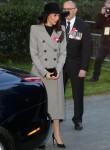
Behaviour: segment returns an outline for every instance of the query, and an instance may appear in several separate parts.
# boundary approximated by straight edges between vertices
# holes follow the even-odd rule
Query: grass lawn
[[[93,95],[106,93],[110,93],[110,62],[104,62],[102,66],[100,78],[100,80],[96,82],[88,82],[85,80],[85,88],[84,94],[87,96],[88,95]],[[66,95],[65,93],[66,98],[71,98],[71,94],[72,95],[70,82],[68,82],[66,89]],[[91,78],[93,70],[94,62],[95,61],[91,61],[89,70],[87,74],[85,79],[89,78],[90,76]]]
[[[87,96],[88,95],[93,95],[106,93],[110,93],[110,62],[104,62],[102,66],[102,72],[101,70],[100,80],[96,82],[90,83],[92,82],[87,82],[85,79],[85,93],[83,93]],[[9,65],[12,66],[23,69],[29,71],[31,70],[31,62],[27,63],[16,63]],[[66,89],[65,97],[69,99],[69,97],[70,99],[72,95],[70,82],[68,82]],[[87,74],[86,78],[88,78],[92,75],[93,69],[94,61],[91,61],[90,66],[90,68]]]

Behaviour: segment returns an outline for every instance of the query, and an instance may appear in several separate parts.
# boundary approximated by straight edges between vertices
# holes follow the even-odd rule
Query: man
[[[101,43],[101,44],[97,52],[95,61],[94,68],[93,76],[89,79],[86,81],[94,82],[99,80],[99,78],[101,70],[101,66],[105,58],[109,53],[110,56],[110,0],[106,0],[105,2],[105,6],[103,7],[102,7],[101,11],[96,18],[96,27],[100,28],[102,32]]]
[[[77,9],[76,4],[72,1],[71,0],[64,3],[63,8],[64,11],[68,11],[70,12],[68,16],[63,20],[62,19],[62,24],[65,25],[68,33],[67,34],[67,58],[64,67],[64,90],[68,79],[70,79],[72,88],[72,92],[74,101],[74,114],[72,120],[75,126],[75,129],[78,130],[82,130],[83,128],[82,122],[83,110],[83,104],[84,86],[84,78],[88,69],[89,62],[90,56],[90,34],[88,25],[82,20],[77,17],[76,18]],[[68,24],[70,25],[69,31],[68,28]],[[69,21],[71,23],[68,23]]]

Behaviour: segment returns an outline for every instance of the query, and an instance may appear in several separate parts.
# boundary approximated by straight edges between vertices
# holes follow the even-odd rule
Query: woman
[[[55,2],[49,2],[51,3],[47,3],[44,7],[44,11],[40,17],[38,18],[41,22],[41,24],[39,25],[33,25],[31,26],[30,37],[30,51],[33,64],[32,69],[32,73],[40,77],[43,81],[46,87],[48,96],[48,111],[51,116],[53,120],[53,123],[54,131],[52,135],[53,140],[53,144],[56,141],[58,147],[61,148],[65,148],[65,146],[62,141],[60,134],[59,119],[64,119],[65,115],[64,110],[64,99],[63,82],[62,69],[65,62],[66,56],[66,46],[65,29],[64,27],[60,25],[60,16],[62,15],[66,15],[67,13],[64,14],[60,9],[58,4]],[[45,145],[44,145],[38,148],[45,149]]]

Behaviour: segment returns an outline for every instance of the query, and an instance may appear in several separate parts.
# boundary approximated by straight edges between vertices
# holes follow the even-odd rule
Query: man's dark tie
[[[66,27],[67,39],[68,39],[70,28],[70,22],[67,22],[67,29]]]
[[[67,34],[69,33],[70,29],[70,22],[67,22],[67,26],[66,30]]]

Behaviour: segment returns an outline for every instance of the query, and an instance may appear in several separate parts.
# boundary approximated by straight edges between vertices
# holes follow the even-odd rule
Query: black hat
[[[50,2],[48,3],[44,6],[44,12],[42,12],[41,16],[38,17],[39,20],[41,20],[45,17],[43,16],[48,16],[48,15],[53,13],[58,14],[59,14],[63,17],[65,17],[70,13],[66,11],[65,12],[61,11],[61,10],[57,2]]]

